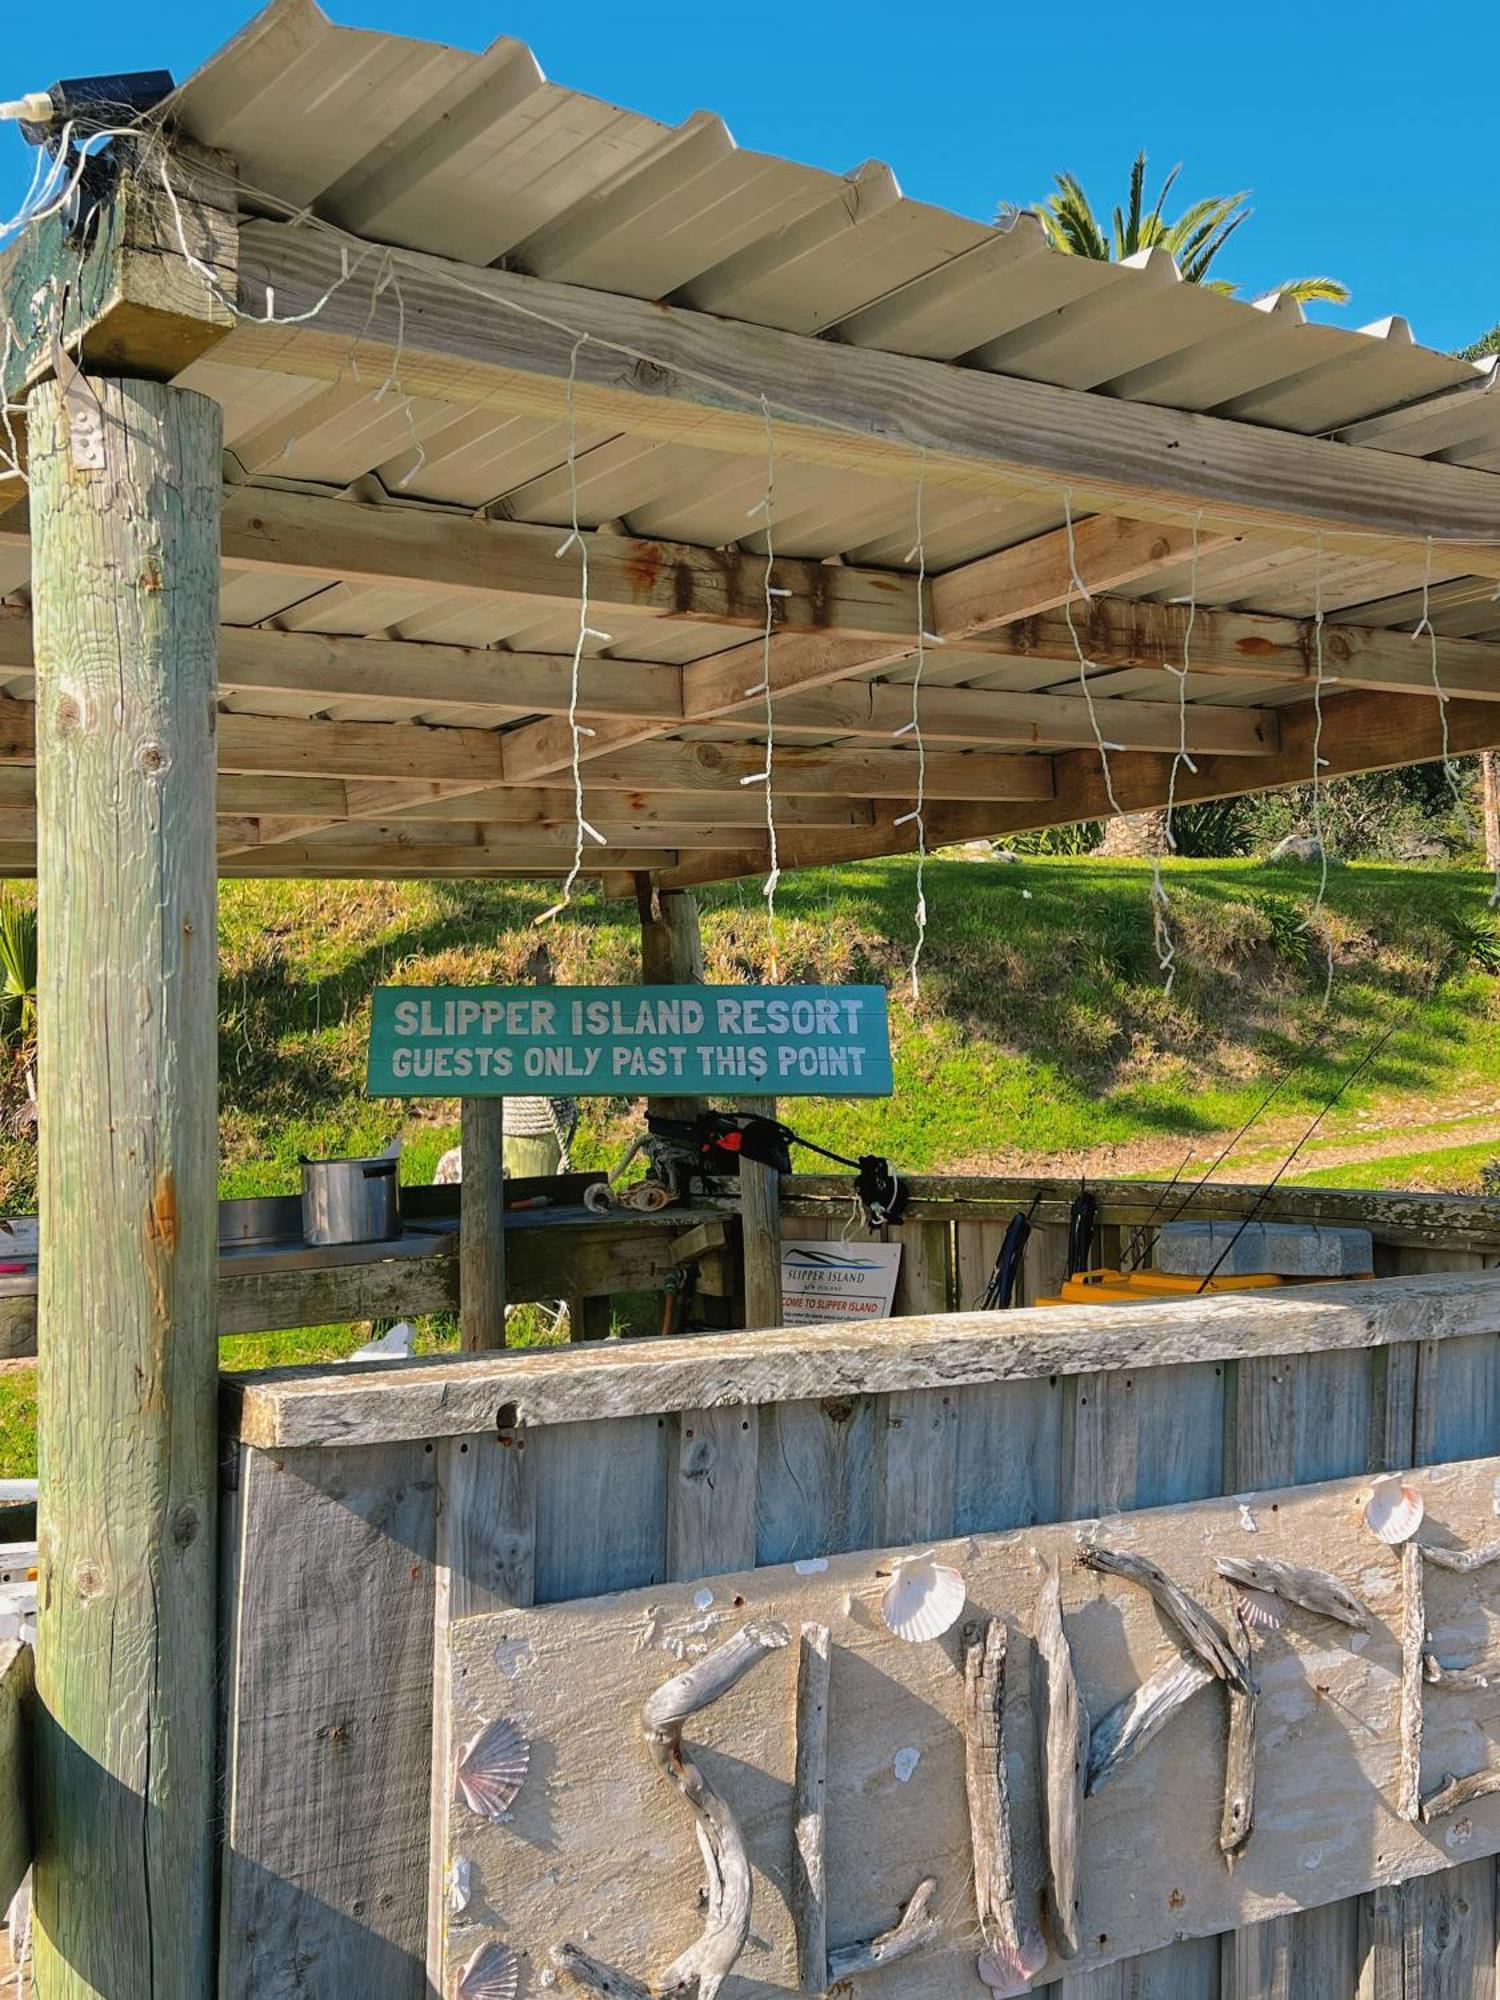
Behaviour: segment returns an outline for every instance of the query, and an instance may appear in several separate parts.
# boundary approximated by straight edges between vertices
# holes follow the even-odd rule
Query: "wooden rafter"
[[[580,421],[760,458],[765,447],[760,397],[788,413],[778,427],[785,454],[821,465],[914,480],[920,446],[931,483],[1010,493],[1043,482],[1071,491],[1076,510],[1194,520],[1215,531],[1257,528],[1323,537],[1325,547],[1368,554],[1373,535],[1392,553],[1421,562],[1430,536],[1447,566],[1500,577],[1500,480],[1488,472],[861,348],[507,273],[415,255],[402,261],[404,301],[351,285],[335,292],[316,321],[298,329],[240,326],[220,351],[224,360],[330,380],[348,367],[351,344],[389,353],[402,333],[401,379],[408,394],[560,418],[571,368]],[[340,277],[341,246],[311,230],[254,221],[241,230],[246,296],[260,302],[269,281],[286,313],[313,305]],[[577,332],[591,336],[574,354]]]

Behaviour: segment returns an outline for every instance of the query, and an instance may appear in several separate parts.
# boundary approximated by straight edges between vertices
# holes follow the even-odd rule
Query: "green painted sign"
[[[882,1096],[893,1090],[885,989],[877,986],[688,986],[379,988],[375,991],[366,1088],[372,1096],[648,1095]]]

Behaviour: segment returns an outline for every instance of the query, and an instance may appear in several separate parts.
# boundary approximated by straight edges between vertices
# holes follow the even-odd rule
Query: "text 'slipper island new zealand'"
[[[372,1095],[522,1094],[547,1089],[583,1095],[638,1095],[655,1084],[684,1095],[764,1086],[767,1095],[886,1095],[892,1086],[885,990],[879,987],[680,987],[478,988],[381,988],[374,997],[367,1087]]]

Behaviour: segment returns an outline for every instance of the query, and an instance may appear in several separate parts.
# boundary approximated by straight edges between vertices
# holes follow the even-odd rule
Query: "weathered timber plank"
[[[436,1477],[434,1453],[414,1444],[383,1447],[351,1459],[337,1453],[243,1454],[234,1585],[220,1988],[225,2000],[263,2000],[296,1992],[379,1993],[387,2000],[423,2000],[425,1973],[429,1793],[431,1780]]]
[[[523,1434],[497,1431],[485,1436],[444,1440],[437,1453],[439,1483],[434,1574],[434,1658],[431,1809],[428,1858],[427,1961],[429,1976],[437,1985],[449,1939],[448,1849],[454,1802],[454,1766],[457,1749],[453,1725],[450,1629],[455,1619],[534,1602],[535,1558],[535,1458]]]
[[[680,1412],[669,1427],[671,1457],[667,1499],[667,1573],[677,1580],[690,1580],[748,1567],[755,1562],[755,1521],[760,1412],[752,1408],[700,1408]]]
[[[883,1627],[875,1607],[890,1559],[871,1552],[725,1578],[707,1612],[689,1584],[472,1621],[455,1632],[455,1660],[474,1714],[509,1712],[547,1758],[548,1782],[498,1829],[468,1818],[461,1836],[502,1913],[506,1942],[539,1964],[556,1940],[588,1928],[630,1978],[652,1975],[699,1922],[679,1879],[689,1868],[688,1828],[681,1827],[683,1867],[660,1866],[661,1784],[635,1739],[639,1702],[673,1670],[679,1643],[718,1643],[745,1621],[827,1624],[832,1638],[827,1767],[827,1910],[831,1938],[888,1926],[920,1872],[937,1877],[938,1940],[890,1978],[900,2000],[979,1993],[962,1729],[963,1673],[955,1645],[905,1646]],[[1083,1809],[1079,1976],[1185,1937],[1210,1940],[1173,1960],[1176,1994],[1217,1991],[1217,1934],[1447,1866],[1444,1842],[1390,1817],[1397,1759],[1392,1687],[1398,1666],[1399,1564],[1363,1527],[1361,1481],[1244,1495],[1277,1559],[1329,1567],[1370,1609],[1371,1633],[1359,1646],[1300,1611],[1257,1656],[1261,1710],[1257,1826],[1230,1873],[1217,1850],[1224,1745],[1222,1704],[1194,1703]],[[797,1990],[795,1939],[784,1897],[792,1792],[796,1656],[792,1650],[763,1665],[715,1715],[696,1718],[694,1753],[727,1775],[757,1881],[755,1925],[740,1972],[762,1991]],[[1074,1563],[1079,1525],[1067,1524],[940,1547],[965,1572],[974,1616],[1004,1616],[1021,1672],[1038,1558],[1062,1558],[1066,1626],[1091,1712],[1104,1712],[1164,1658],[1161,1623],[1146,1593],[1090,1578]],[[1247,1543],[1237,1497],[1130,1514],[1089,1526],[1100,1542],[1149,1554],[1201,1602],[1214,1602],[1217,1557]],[[1471,1542],[1492,1525],[1494,1458],[1422,1473],[1431,1529]],[[1010,1767],[1023,1913],[1036,1907],[1035,1787],[1031,1721],[1022,1703]],[[1345,1909],[1294,1934],[1264,1932],[1245,1957],[1346,1967],[1354,1916]],[[1500,1689],[1436,1710],[1429,1725],[1438,1762],[1473,1754],[1476,1731],[1500,1715]],[[1500,1798],[1465,1807],[1469,1855],[1500,1852]],[[1487,1585],[1463,1578],[1451,1615],[1474,1617]],[[530,1846],[544,1826],[558,1867],[539,1872]],[[526,1674],[508,1678],[496,1663],[526,1656]],[[622,1871],[621,1856],[650,1853],[659,1860]]]
[[[831,1554],[871,1545],[875,1539],[875,1399],[867,1394],[836,1394],[817,1400],[780,1400],[760,1411],[756,1533],[757,1562],[766,1563],[820,1559]]]
[[[536,1458],[536,1602],[547,1603],[597,1592],[603,1582],[628,1577],[632,1588],[653,1583],[666,1576],[668,1462],[666,1420],[645,1414],[606,1422],[566,1424],[531,1442]]]
[[[1485,1275],[1436,1274],[1272,1293],[1228,1294],[1141,1306],[1038,1309],[997,1315],[967,1314],[657,1342],[614,1342],[572,1349],[459,1360],[437,1357],[375,1372],[292,1369],[226,1377],[228,1418],[243,1441],[262,1446],[426,1438],[490,1428],[499,1404],[514,1405],[522,1424],[561,1423],[716,1405],[781,1403],[958,1385],[1219,1363],[1249,1353],[1288,1354],[1372,1348],[1414,1339],[1439,1340],[1500,1331],[1500,1290]]]

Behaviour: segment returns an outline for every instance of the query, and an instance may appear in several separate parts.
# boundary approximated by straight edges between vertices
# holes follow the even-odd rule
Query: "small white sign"
[[[856,1318],[878,1319],[890,1316],[901,1256],[901,1244],[784,1241],[782,1247],[783,1324],[790,1325],[824,1324]]]

